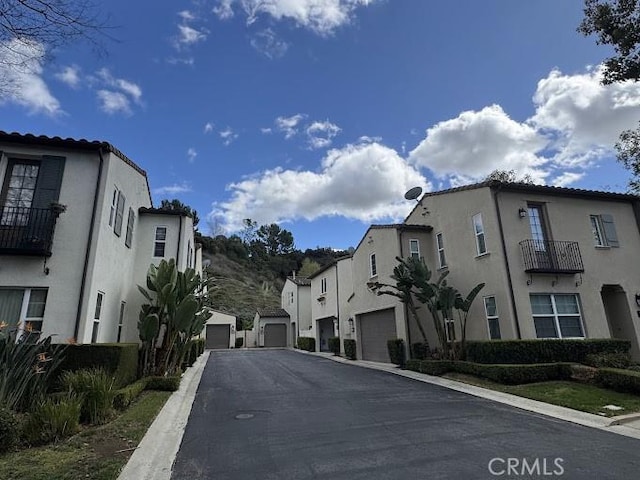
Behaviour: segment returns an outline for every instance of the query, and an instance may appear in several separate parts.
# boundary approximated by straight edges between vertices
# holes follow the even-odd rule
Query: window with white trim
[[[488,327],[489,335],[490,339],[495,340],[501,339],[501,335],[499,322],[499,318],[497,310],[496,300],[494,296],[488,296],[484,298],[484,304]]]
[[[447,266],[444,247],[443,233],[441,232],[436,235],[436,241],[437,251],[439,263],[439,268],[443,268]]]
[[[619,242],[613,218],[613,216],[608,214],[602,214],[598,215],[590,215],[590,224],[595,247],[619,247]]]
[[[455,321],[453,318],[449,318],[445,316],[444,319],[446,339],[447,342],[455,342],[456,338],[455,327]]]
[[[416,239],[410,239],[409,242],[410,257],[418,259],[420,258],[420,248],[419,241]]]
[[[135,220],[135,214],[132,208],[130,207],[128,212],[127,229],[126,228],[125,246],[131,249],[133,232]]]
[[[535,329],[537,338],[585,338],[578,298],[578,294],[530,294],[530,299]]]
[[[120,191],[118,191],[114,222],[114,232],[116,236],[120,237],[122,229],[124,210],[126,200],[124,194]]]
[[[122,300],[120,304],[119,317],[118,324],[117,337],[116,341],[118,344],[121,340],[121,337],[122,333],[124,316],[126,304],[127,303],[123,301]]]
[[[289,304],[293,304],[294,302],[294,292],[289,292]]]
[[[475,238],[477,255],[484,255],[487,251],[485,237],[484,229],[481,214],[477,214],[472,217],[473,227]]]
[[[376,256],[375,252],[370,255],[370,276],[371,278],[377,276],[377,271]]]
[[[97,295],[93,321],[92,330],[91,343],[96,343],[98,339],[100,319],[104,298],[104,292],[99,291]]]
[[[118,195],[119,191],[117,187],[114,187],[112,198],[112,204],[111,202],[109,221],[109,226],[113,226],[113,223],[115,218],[117,207],[117,203]]]
[[[165,255],[166,240],[167,232],[167,226],[157,226],[155,230],[154,249],[154,257],[164,257]]]
[[[17,340],[37,341],[42,330],[46,303],[48,292],[46,288],[40,288],[12,289],[0,288],[0,318],[11,338]]]
[[[321,280],[321,294],[325,294],[327,291],[327,278],[325,277],[324,276]]]

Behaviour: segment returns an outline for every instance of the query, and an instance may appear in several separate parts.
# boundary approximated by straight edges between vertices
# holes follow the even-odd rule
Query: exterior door
[[[388,309],[360,315],[359,320],[360,337],[362,348],[362,359],[366,360],[389,363],[390,359],[388,355],[387,340],[398,338],[397,337],[394,309]]]
[[[230,325],[206,325],[206,348],[211,349],[229,349],[230,329]]]
[[[324,352],[329,352],[329,339],[335,336],[334,331],[334,322],[333,318],[326,318],[317,321],[317,327],[319,339],[319,351]]]
[[[264,327],[264,347],[286,347],[287,343],[286,324],[266,324]]]
[[[552,269],[552,256],[550,251],[543,206],[539,204],[528,204],[528,215],[534,252],[534,260],[536,269]]]
[[[601,292],[602,299],[606,317],[612,338],[627,340],[631,342],[631,353],[634,360],[636,361],[640,360],[640,350],[637,336],[626,292],[620,285],[603,285]]]

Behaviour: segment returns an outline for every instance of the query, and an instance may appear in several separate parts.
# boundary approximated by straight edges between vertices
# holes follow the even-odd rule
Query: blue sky
[[[0,72],[17,87],[0,98],[0,130],[109,141],[147,170],[156,203],[163,198],[177,198],[199,210],[202,230],[234,231],[245,217],[264,223],[277,222],[292,232],[299,248],[355,246],[369,224],[400,221],[414,206],[402,194],[416,184],[428,191],[477,181],[494,169],[516,170],[520,174],[530,174],[539,183],[594,189],[625,190],[628,174],[613,160],[612,147],[621,130],[635,127],[640,119],[640,86],[628,83],[606,87],[599,85],[599,63],[611,52],[575,31],[582,17],[582,0],[497,1],[345,0],[210,0],[159,2],[126,2],[114,0],[100,7],[111,16],[107,57],[98,56],[82,43],[52,52],[46,44],[27,47],[51,57],[17,72]]]

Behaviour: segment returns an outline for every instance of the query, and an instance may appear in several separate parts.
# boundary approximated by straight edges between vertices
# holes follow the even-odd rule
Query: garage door
[[[230,331],[230,325],[206,325],[206,348],[211,349],[229,349]]]
[[[286,347],[286,324],[266,324],[264,328],[264,347]]]
[[[387,346],[387,340],[396,338],[395,316],[393,308],[360,315],[360,335],[362,347],[362,356],[364,360],[383,362],[390,362]]]

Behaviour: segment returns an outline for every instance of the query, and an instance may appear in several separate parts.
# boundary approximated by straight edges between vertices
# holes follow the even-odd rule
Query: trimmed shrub
[[[113,402],[113,406],[118,410],[122,410],[126,408],[146,389],[148,380],[147,378],[143,378],[127,386],[115,391]]]
[[[181,378],[180,376],[169,376],[165,377],[157,376],[147,377],[146,390],[169,391],[176,391],[179,389]]]
[[[242,348],[244,344],[244,338],[242,337],[237,337],[235,340],[235,348]]]
[[[597,371],[596,368],[580,364],[571,364],[571,380],[583,383],[595,383],[595,379]]]
[[[457,372],[482,377],[503,384],[520,384],[569,379],[571,375],[571,365],[567,363],[529,364],[516,365],[512,364],[481,364],[462,361],[432,360],[423,361],[413,360],[407,363],[407,368],[413,370],[431,375],[439,376],[449,372]]]
[[[601,368],[596,371],[595,379],[598,384],[616,391],[640,394],[640,372],[634,371],[609,368]]]
[[[411,346],[411,355],[413,359],[420,360],[426,360],[429,356],[429,347],[427,343],[413,343]]]
[[[205,340],[204,338],[200,338],[195,340],[197,349],[197,356],[199,356],[204,353],[205,349]]]
[[[35,445],[59,441],[76,433],[79,429],[79,424],[83,402],[83,398],[73,393],[69,393],[62,396],[50,397],[37,404],[34,409],[29,415],[25,423],[23,434],[26,441],[31,444]]]
[[[8,451],[19,443],[21,431],[20,422],[15,412],[5,407],[0,406],[0,453]]]
[[[564,362],[584,363],[586,356],[590,354],[611,353],[628,353],[630,349],[630,341],[611,339],[541,339],[539,340],[511,340],[471,341],[466,343],[466,359],[471,362],[487,364],[530,364]]]
[[[113,402],[115,394],[114,388],[114,378],[102,369],[95,368],[93,369],[85,369],[74,372],[64,372],[62,376],[62,382],[66,390],[76,394],[81,398],[82,405],[80,420],[92,424],[104,424],[109,420],[113,413]]]
[[[391,363],[395,364],[401,367],[404,367],[405,361],[405,347],[403,339],[389,339],[387,343],[388,352]]]
[[[338,337],[330,337],[328,341],[329,350],[335,355],[339,355],[340,353],[340,338]]]
[[[344,345],[345,357],[351,360],[355,360],[357,359],[356,340],[352,339],[344,339],[343,344]]]
[[[315,338],[309,337],[298,337],[297,342],[297,347],[298,349],[305,350],[311,352],[315,352]]]
[[[614,353],[605,353],[589,354],[585,356],[584,364],[592,367],[601,368],[610,368],[625,369],[631,365],[631,355],[627,352],[616,352]]]
[[[116,388],[121,387],[133,382],[138,378],[137,374],[138,370],[138,344],[90,344],[68,345],[65,351],[65,358],[60,368],[61,371],[75,371],[83,369],[101,368],[115,378],[115,384]]]

